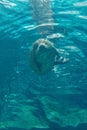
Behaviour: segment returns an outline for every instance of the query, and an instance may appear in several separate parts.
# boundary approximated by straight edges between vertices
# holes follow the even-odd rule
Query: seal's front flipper
[[[55,57],[55,61],[54,65],[62,64],[68,62],[69,60],[69,58],[60,57],[60,58],[56,56]]]

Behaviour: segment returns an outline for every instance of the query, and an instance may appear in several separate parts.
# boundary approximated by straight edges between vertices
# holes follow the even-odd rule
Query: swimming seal
[[[52,70],[55,64],[56,65],[61,63],[65,63],[67,60],[59,55],[59,53],[55,47],[54,47],[53,43],[46,39],[40,39],[36,40],[34,44],[33,44],[31,49],[30,52],[30,65],[33,71],[39,74],[44,74]]]

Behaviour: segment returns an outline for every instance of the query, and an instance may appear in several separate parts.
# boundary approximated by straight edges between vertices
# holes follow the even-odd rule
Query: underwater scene
[[[87,0],[0,0],[0,130],[87,130]]]

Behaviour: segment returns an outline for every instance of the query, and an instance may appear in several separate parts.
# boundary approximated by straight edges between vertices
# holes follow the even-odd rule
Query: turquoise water
[[[27,130],[25,129],[32,130],[86,130],[87,128],[87,47],[87,1],[85,0],[31,0],[0,0],[0,130],[5,129],[16,130],[20,129]],[[69,62],[65,64],[61,64],[54,66],[52,70],[44,75],[39,75],[32,70],[29,65],[29,53],[32,46],[34,42],[41,38],[47,39],[52,42],[56,48],[60,49],[61,55],[69,58]]]

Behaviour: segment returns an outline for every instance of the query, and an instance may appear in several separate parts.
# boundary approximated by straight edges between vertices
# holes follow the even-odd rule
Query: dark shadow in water
[[[70,126],[66,127],[62,127],[57,124],[53,123],[51,123],[50,126],[50,128],[39,128],[25,129],[15,128],[1,129],[0,130],[87,130],[87,123],[81,124],[76,127],[75,128]]]

